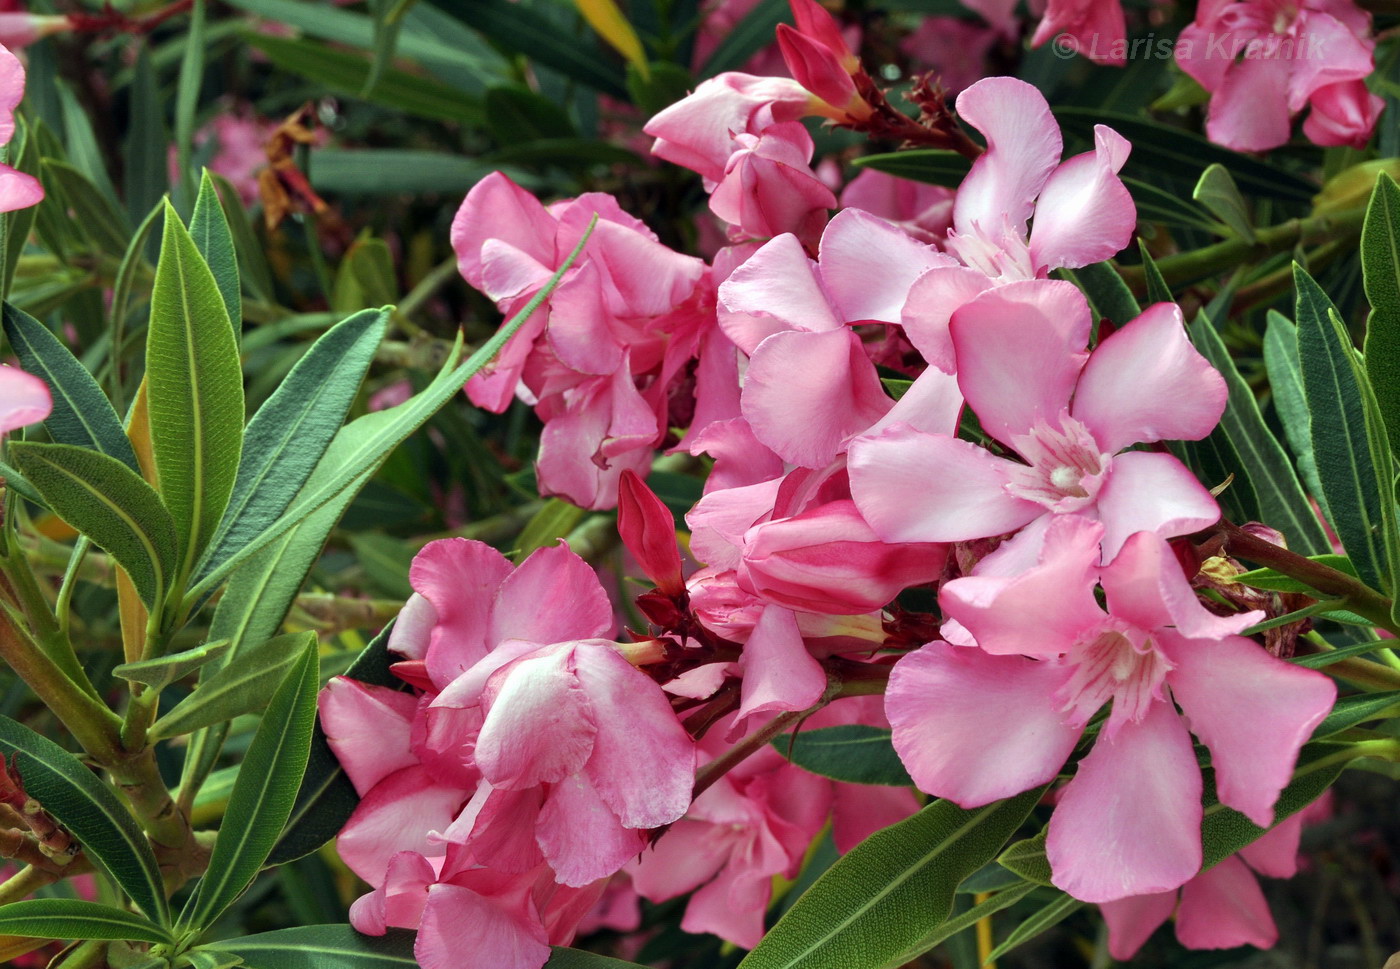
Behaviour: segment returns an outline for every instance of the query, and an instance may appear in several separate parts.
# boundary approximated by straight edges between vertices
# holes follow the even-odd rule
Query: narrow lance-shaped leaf
[[[147,915],[161,924],[168,924],[169,916],[161,875],[147,839],[131,815],[115,794],[69,752],[11,719],[0,717],[0,756],[8,757],[18,751],[18,766],[26,791],[74,835],[89,858],[101,866]]]
[[[0,906],[0,934],[64,940],[127,940],[170,944],[173,940],[167,931],[141,915],[98,903],[77,899],[46,898],[15,902]]]
[[[191,237],[212,273],[224,302],[236,344],[242,329],[241,284],[232,233],[210,174],[206,168],[203,172],[189,227]]]
[[[9,455],[20,472],[59,516],[110,554],[125,569],[149,609],[163,597],[174,572],[178,546],[174,522],[155,491],[124,463],[105,454],[72,445],[12,442]]]
[[[1192,193],[1192,197],[1228,226],[1235,235],[1246,242],[1253,243],[1254,233],[1247,206],[1233,178],[1225,167],[1217,162],[1210,165],[1203,171]]]
[[[948,918],[957,884],[992,859],[1044,792],[1042,787],[1011,799],[966,811],[946,801],[936,801],[912,817],[872,835],[838,861],[797,902],[741,963],[742,969],[846,969],[858,965],[866,969],[888,969],[908,961]]]
[[[1303,387],[1301,368],[1298,352],[1297,331],[1294,323],[1273,309],[1268,312],[1263,351],[1273,402],[1290,448],[1296,457],[1299,475],[1310,496],[1317,501],[1325,516],[1330,517],[1322,490],[1312,443],[1311,420]]]
[[[49,385],[54,407],[44,424],[55,442],[98,450],[121,461],[134,471],[139,471],[134,452],[114,408],[92,375],[45,325],[7,302],[3,310],[3,328],[24,370],[43,379]]]
[[[342,425],[387,326],[388,314],[384,309],[359,312],[334,326],[313,344],[248,424],[238,471],[220,530],[206,555],[202,571],[206,572],[276,520],[293,501]]]
[[[1321,483],[1333,527],[1362,581],[1377,591],[1389,591],[1390,585],[1382,523],[1382,492],[1377,486],[1377,472],[1368,440],[1364,406],[1349,338],[1331,322],[1335,307],[1313,279],[1295,263],[1294,271],[1297,302],[1298,347],[1305,393],[1311,415],[1311,434]]]
[[[1381,173],[1376,180],[1363,225],[1360,250],[1365,292],[1372,311],[1368,317],[1364,347],[1366,370],[1373,386],[1386,427],[1392,451],[1400,458],[1400,188],[1388,174]]]
[[[871,785],[912,786],[912,781],[892,746],[890,730],[858,724],[798,731],[796,735],[784,734],[774,738],[771,744],[798,766],[810,772],[844,782]]]
[[[237,663],[226,664],[153,724],[149,731],[150,739],[157,740],[178,736],[262,709],[289,671],[316,642],[315,632],[307,631],[276,636],[253,648],[241,650]]]
[[[449,362],[456,359],[461,335],[442,371],[425,390],[399,406],[365,415],[340,430],[321,463],[329,469],[324,486],[303,489],[303,497],[274,523],[208,573],[190,590],[188,600],[195,600],[212,589],[238,565],[261,550],[348,489],[361,487],[393,448],[415,430],[459,391],[462,385],[490,361],[552,291],[585,248],[598,218],[596,214],[578,243],[540,291],[521,310],[468,359],[455,367]]]
[[[261,969],[409,969],[418,965],[413,953],[414,932],[392,928],[383,936],[369,936],[356,932],[350,925],[332,924],[293,927],[220,941],[217,946],[222,950],[242,957],[248,965]]]
[[[173,516],[182,544],[179,562],[186,573],[215,533],[234,484],[241,450],[244,410],[241,368],[228,313],[212,273],[173,208],[167,202],[161,253],[154,281],[147,347],[147,370],[150,422],[161,493]]]
[[[241,766],[205,875],[200,881],[181,923],[201,929],[210,925],[251,884],[279,836],[290,812],[305,769],[315,716],[319,669],[314,641],[304,649],[300,660],[288,673],[269,704]],[[221,943],[221,949],[236,951]]]
[[[1085,905],[1085,903],[1061,892],[1058,897],[1021,922],[987,957],[988,961],[1000,958],[1055,925]]]
[[[140,660],[122,664],[112,670],[113,675],[129,681],[140,682],[158,691],[188,676],[223,653],[229,646],[227,639],[202,644],[190,649],[147,660]]]

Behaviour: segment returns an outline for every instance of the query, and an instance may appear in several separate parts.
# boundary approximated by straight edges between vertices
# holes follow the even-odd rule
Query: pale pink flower
[[[1110,565],[1097,567],[1101,524],[1064,516],[1045,527],[1030,571],[1002,576],[993,555],[983,577],[954,580],[945,586],[939,600],[961,635],[975,638],[976,648],[935,641],[900,659],[891,676],[886,702],[896,749],[919,788],[970,809],[1053,781],[1096,712],[1111,701],[1111,712],[1060,799],[1050,822],[1046,849],[1056,885],[1077,898],[1098,903],[1175,889],[1196,874],[1201,864],[1202,779],[1187,726],[1211,752],[1219,800],[1265,828],[1274,821],[1273,804],[1292,773],[1298,750],[1332,706],[1337,690],[1327,676],[1281,661],[1238,633],[1261,617],[1261,613],[1216,617],[1197,600],[1167,543],[1148,532],[1133,534]],[[1094,602],[1095,572],[1106,594],[1107,613]],[[1027,550],[1015,548],[1007,557],[1021,561]]]
[[[14,112],[24,97],[25,71],[18,58],[5,47],[0,46],[0,145],[8,144],[15,132]],[[0,165],[0,212],[12,211],[36,205],[44,198],[44,191],[38,180],[7,165]]]
[[[0,365],[0,435],[47,418],[52,408],[52,400],[48,385],[41,379],[16,368],[6,365]]]
[[[987,434],[1023,460],[1006,459],[954,436],[895,425],[853,441],[848,452],[852,492],[857,506],[878,535],[890,542],[953,542],[992,537],[1017,530],[1046,515],[1076,515],[1104,522],[1103,561],[1111,561],[1130,533],[1147,530],[1168,538],[1198,530],[1218,520],[1218,507],[1208,492],[1177,459],[1166,453],[1123,450],[1134,444],[1205,437],[1217,423],[1227,400],[1223,379],[1189,343],[1178,307],[1159,303],[1103,341],[1091,355],[1085,351],[1092,319],[1082,294],[1070,284],[1049,279],[1006,284],[977,296],[954,313],[950,329],[957,365],[957,383]]]
[[[918,64],[936,71],[940,85],[951,95],[955,95],[991,73],[988,68],[988,55],[994,46],[1006,36],[1015,36],[1014,4],[982,4],[986,7],[1006,7],[1004,18],[1001,10],[980,11],[992,26],[987,26],[968,20],[945,16],[931,16],[923,18],[916,29],[900,42],[900,49]]]
[[[1044,14],[1032,38],[1032,46],[1036,47],[1062,34],[1068,41],[1067,46],[1084,54],[1096,62],[1120,66],[1126,62],[1126,23],[1121,0],[1048,0]]]
[[[954,193],[952,189],[896,177],[874,169],[865,169],[847,184],[840,194],[840,207],[863,210],[894,223],[916,240],[927,243],[939,243],[951,226]]]
[[[1212,141],[1242,151],[1265,151],[1289,140],[1292,118],[1311,103],[1312,110],[1303,132],[1317,144],[1365,146],[1384,101],[1366,91],[1362,82],[1374,69],[1370,16],[1349,0],[1208,0],[1199,5],[1195,21],[1184,29],[1174,50],[1178,65],[1212,94],[1205,129]]]
[[[811,170],[810,163],[814,146],[810,135],[801,123],[795,121],[772,124],[758,134],[738,134],[734,136],[735,147],[710,198],[709,206],[716,215],[748,237],[766,238],[790,231],[806,244],[814,244],[827,220],[827,211],[837,206],[835,196]]]
[[[71,30],[73,25],[69,17],[64,15],[43,15],[24,12],[0,12],[0,45],[10,49],[18,49],[45,37]]]

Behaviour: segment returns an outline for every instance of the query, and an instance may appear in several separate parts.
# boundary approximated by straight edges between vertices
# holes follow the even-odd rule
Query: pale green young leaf
[[[236,345],[242,330],[241,282],[232,233],[210,174],[206,168],[202,174],[199,188],[189,226],[191,238],[212,273],[229,317]]]
[[[129,681],[140,682],[158,691],[190,675],[226,651],[229,645],[228,640],[215,640],[189,649],[159,657],[120,664],[111,671],[113,675]]]
[[[1254,231],[1247,205],[1228,169],[1218,162],[1210,165],[1203,171],[1192,193],[1192,197],[1212,213],[1239,238],[1252,244],[1254,240]]]
[[[278,635],[254,647],[241,650],[236,663],[225,661],[216,672],[154,723],[148,732],[152,740],[168,739],[263,709],[277,687],[308,649],[314,648],[316,637],[313,631]]]

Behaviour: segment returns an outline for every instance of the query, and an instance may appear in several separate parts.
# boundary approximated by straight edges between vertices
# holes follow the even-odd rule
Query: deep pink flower
[[[735,149],[726,163],[723,174],[710,196],[710,208],[716,215],[748,236],[764,239],[790,231],[807,244],[814,244],[827,220],[827,210],[836,207],[835,195],[810,171],[813,143],[805,127],[796,121],[773,124],[757,135],[741,134],[735,136]]]
[[[1374,68],[1370,15],[1348,0],[1210,0],[1199,5],[1195,21],[1184,29],[1174,51],[1178,65],[1212,94],[1205,129],[1211,140],[1240,151],[1263,151],[1284,144],[1290,136],[1291,119],[1311,103],[1313,109],[1303,131],[1318,144],[1364,146],[1384,102],[1361,84]]]
[[[1167,538],[1203,528],[1218,519],[1218,508],[1206,489],[1171,454],[1123,450],[1133,444],[1205,437],[1218,421],[1227,397],[1223,379],[1188,343],[1179,309],[1173,304],[1156,304],[1105,340],[1091,355],[1085,352],[1091,320],[1083,295],[1070,284],[1048,279],[1006,284],[976,297],[956,311],[950,327],[960,389],[988,434],[1023,460],[998,457],[967,441],[896,425],[852,442],[849,453],[852,494],[861,513],[882,538],[891,542],[948,542],[990,537],[1014,531],[1045,515],[1071,514],[1101,520],[1106,527],[1102,559],[1111,560],[1130,533],[1148,529]]]
[[[1102,525],[1065,515],[1045,527],[1032,569],[1020,575],[952,580],[939,599],[961,636],[973,636],[977,648],[933,642],[898,661],[885,698],[896,748],[919,788],[971,808],[1053,781],[1094,715],[1111,700],[1111,712],[1059,801],[1049,827],[1047,850],[1055,884],[1079,899],[1101,902],[1176,889],[1198,872],[1201,860],[1201,776],[1187,728],[1211,751],[1219,800],[1265,828],[1273,822],[1273,803],[1291,775],[1299,748],[1333,705],[1336,686],[1322,674],[1280,661],[1237,633],[1261,615],[1214,616],[1200,604],[1165,541],[1145,531],[1131,536],[1110,565],[1097,568]],[[1095,570],[1106,594],[1106,614],[1092,595]],[[1027,550],[1013,549],[1008,557],[1020,560]]]

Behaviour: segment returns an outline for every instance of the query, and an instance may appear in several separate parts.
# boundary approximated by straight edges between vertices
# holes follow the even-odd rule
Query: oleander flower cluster
[[[1061,131],[1042,95],[1019,79],[985,77],[957,95],[956,117],[925,114],[927,131],[971,157],[957,191],[897,197],[870,180],[837,194],[814,170],[805,115],[864,130],[892,122],[835,22],[811,0],[793,0],[797,26],[779,33],[791,80],[722,73],[650,120],[656,156],[698,172],[729,242],[708,261],[673,251],[608,195],[592,194],[546,204],[498,173],[471,190],[452,226],[461,274],[510,316],[539,294],[597,216],[583,252],[467,395],[497,413],[518,397],[545,422],[537,469],[540,491],[591,509],[617,508],[621,540],[654,587],[637,598],[633,625],[618,637],[613,606],[589,566],[563,545],[538,549],[516,566],[484,543],[454,539],[430,543],[413,562],[413,590],[389,641],[401,690],[335,678],[321,698],[324,727],[363,801],[338,841],[342,858],[374,889],[351,912],[361,932],[415,927],[420,964],[446,967],[469,944],[483,965],[535,969],[582,924],[600,925],[638,896],[657,902],[690,893],[682,927],[753,947],[778,876],[792,878],[828,823],[839,851],[919,809],[911,788],[858,787],[805,773],[766,741],[792,724],[885,727],[918,792],[971,809],[1039,788],[1054,789],[1045,848],[1056,887],[1105,908],[1116,954],[1130,952],[1181,903],[1182,940],[1207,946],[1265,939],[1263,931],[1194,931],[1189,913],[1215,890],[1287,868],[1263,845],[1202,875],[1203,747],[1220,802],[1267,829],[1303,744],[1337,695],[1330,678],[1279,659],[1245,634],[1264,617],[1198,595],[1189,538],[1221,517],[1214,495],[1165,446],[1210,435],[1227,405],[1224,379],[1191,344],[1178,306],[1161,302],[1118,324],[1097,316],[1078,287],[1051,274],[1108,260],[1132,240],[1137,211],[1119,175],[1133,148],[1111,127],[1096,125],[1092,150],[1065,158]],[[686,512],[687,564],[670,510],[643,482],[660,446],[708,464],[704,495]]]

